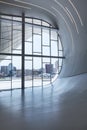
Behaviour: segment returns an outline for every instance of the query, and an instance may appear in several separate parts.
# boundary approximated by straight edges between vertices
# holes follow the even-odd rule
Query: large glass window
[[[25,28],[23,33],[22,18],[23,17],[8,16],[4,15],[0,15],[0,90],[12,89],[17,88],[21,88],[23,82],[24,82],[25,87],[44,86],[52,83],[59,74],[61,70],[62,66],[63,50],[61,42],[59,37],[58,30],[54,28],[48,23],[44,21],[39,19],[29,18],[25,18],[24,28]],[[22,74],[23,62],[24,64],[24,75],[22,75],[23,73]],[[23,42],[21,37],[25,35],[24,43]],[[22,82],[22,81],[23,76],[24,77],[24,81]],[[22,45],[24,44],[24,49]],[[23,58],[24,56],[24,62],[23,60],[22,62]]]

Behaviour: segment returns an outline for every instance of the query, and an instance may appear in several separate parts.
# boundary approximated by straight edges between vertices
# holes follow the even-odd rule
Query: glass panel
[[[30,41],[32,41],[32,26],[29,26],[27,23],[25,26],[25,42]]]
[[[42,44],[45,45],[49,45],[50,42],[48,41],[50,41],[49,36],[49,30],[47,29],[42,29],[42,41],[43,39]]]
[[[13,26],[12,39],[12,53],[19,54],[21,54],[22,44],[22,24],[17,22],[13,22]]]
[[[25,18],[25,22],[30,23],[32,23],[32,18]]]
[[[34,76],[33,85],[36,86],[41,86],[41,82],[42,84],[40,74],[42,73],[41,69],[42,71],[41,66],[41,58],[39,57],[40,58],[35,57],[37,58],[33,58],[33,78]],[[37,63],[37,61],[38,61],[38,62]]]
[[[58,49],[57,42],[55,41],[51,41],[51,56],[58,56]]]
[[[51,30],[51,39],[53,40],[57,40],[57,35],[58,35],[56,31],[55,30]]]
[[[62,66],[62,59],[59,59],[59,66]]]
[[[52,66],[53,64],[53,71],[51,76],[52,78],[52,83],[58,76],[58,67],[59,69],[58,64],[58,60],[60,60],[56,58],[52,58],[51,61]]]
[[[45,26],[49,27],[50,25],[47,23],[43,21],[42,20],[42,25]]]
[[[17,88],[21,88],[21,75],[22,77],[21,73],[22,75],[21,64],[21,57],[19,56],[12,56],[12,64],[9,66],[10,72],[12,76],[12,89]]]
[[[61,71],[62,67],[63,66],[59,67],[59,74]]]
[[[11,41],[5,40],[6,39],[1,39],[0,48],[0,53],[11,53]]]
[[[11,57],[9,56],[4,55],[0,55],[0,90],[11,89],[11,77],[9,67],[11,63]]]
[[[22,18],[20,17],[13,17],[13,20],[20,21],[22,21]]]
[[[51,71],[52,67],[50,63],[50,58],[43,58],[43,72],[42,77],[43,81],[42,79],[43,83],[43,85],[46,85],[50,83],[50,76],[51,78],[50,74],[51,76]]]
[[[43,55],[50,56],[50,48],[48,47],[43,47]]]
[[[2,24],[1,29],[1,39],[11,40],[11,24],[7,24],[6,22],[2,23],[1,21],[1,26]]]
[[[33,23],[36,24],[41,25],[41,20],[35,19],[33,19]]]
[[[17,22],[13,21],[13,30],[19,30],[20,31],[21,30],[22,32],[22,24],[19,22]]]
[[[34,70],[38,70],[41,69],[41,58],[39,57],[34,57],[33,60],[33,68]],[[38,61],[38,62],[37,63],[37,61]]]
[[[59,50],[63,50],[62,45],[59,37]]]
[[[43,66],[46,62],[46,64],[50,63],[50,58],[43,58]]]
[[[53,73],[54,75],[58,73],[58,60],[60,59],[54,58],[51,59],[51,63],[53,66]]]
[[[63,52],[61,51],[59,51],[59,56],[62,57],[63,56]]]
[[[43,86],[50,84],[51,78],[50,76],[51,74],[50,75],[51,71],[50,58],[43,58],[43,71],[42,76]]]
[[[25,54],[32,54],[32,44],[28,42],[26,42],[25,45]]]
[[[37,34],[41,34],[41,28],[39,27],[33,26],[33,33]]]
[[[12,16],[1,15],[1,18],[10,19],[12,19]]]
[[[21,54],[21,50],[20,47],[16,49],[13,49],[13,53],[16,54]]]
[[[35,35],[32,37],[34,38],[33,41],[33,46],[34,52],[41,52],[41,36]]]
[[[13,30],[13,40],[12,44],[13,48],[12,46],[13,52],[13,53],[20,54],[21,53],[22,45],[22,32],[17,30]]]
[[[26,59],[25,62],[25,87],[31,87],[32,85],[32,60],[28,57],[24,58]]]
[[[32,57],[25,56],[25,60],[28,61],[32,61]]]
[[[0,42],[0,53],[10,53],[11,51],[11,22],[10,22],[6,20],[0,20],[1,22],[1,26],[0,27],[1,31]]]

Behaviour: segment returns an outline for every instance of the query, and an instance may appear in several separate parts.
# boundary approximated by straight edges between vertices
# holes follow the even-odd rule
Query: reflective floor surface
[[[82,76],[78,76],[71,78],[60,79],[56,82],[55,82],[53,86],[49,86],[44,88],[36,87],[38,88],[26,88],[23,92],[21,89],[10,91],[6,91],[0,92],[0,130],[87,130],[87,75],[80,75]]]

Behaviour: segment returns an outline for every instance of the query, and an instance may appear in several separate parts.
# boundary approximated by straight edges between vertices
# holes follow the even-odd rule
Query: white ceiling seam
[[[78,34],[79,34],[78,28],[74,18],[70,12],[70,11],[65,8],[61,3],[56,0],[53,0],[57,3],[56,4],[60,6],[69,18],[72,23],[74,23],[74,25]]]
[[[25,2],[21,0],[13,0],[15,1],[19,3],[20,3],[33,6],[41,9],[44,10],[49,13],[55,17],[57,16],[49,10],[45,8],[35,4],[28,2],[30,3],[26,2]]]
[[[68,0],[69,4],[70,3],[77,15],[81,24],[81,26],[84,26],[82,19],[78,11],[75,6],[72,2],[71,0]]]
[[[17,7],[22,8],[29,9],[30,10],[32,8],[28,7],[27,7],[15,4],[8,2],[0,1],[0,3],[8,5]]]
[[[69,9],[66,7],[65,7],[67,11],[71,17],[75,26],[77,32],[79,35],[79,33],[76,21],[75,20]]]

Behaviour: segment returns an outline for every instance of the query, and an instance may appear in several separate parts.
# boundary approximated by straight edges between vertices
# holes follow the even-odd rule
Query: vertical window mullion
[[[11,28],[11,54],[12,54],[13,44],[13,18],[12,16]],[[12,71],[11,73],[11,91],[12,89]],[[12,55],[11,56],[11,65],[12,63]],[[12,70],[12,64],[11,66],[11,72]]]
[[[24,61],[25,49],[25,15],[26,14],[22,13],[22,88],[23,90],[25,86],[24,85],[24,70],[25,72],[24,67],[25,62]]]
[[[34,33],[33,26],[33,18],[32,21],[32,54],[33,56],[34,47],[33,49],[34,45],[34,38],[33,31]],[[34,84],[33,81],[34,83],[34,74],[33,76],[34,72],[34,68],[33,70],[34,66],[33,63],[34,65],[33,57],[32,55],[32,89]]]
[[[49,30],[49,43],[50,55],[50,67],[51,65],[51,27]],[[50,73],[50,84],[51,82],[51,71]]]
[[[41,56],[43,55],[43,36],[42,23],[42,19],[41,21]],[[41,73],[42,77],[41,75],[42,85],[43,88],[43,57],[41,57],[41,67],[42,71],[41,69],[42,72]]]

